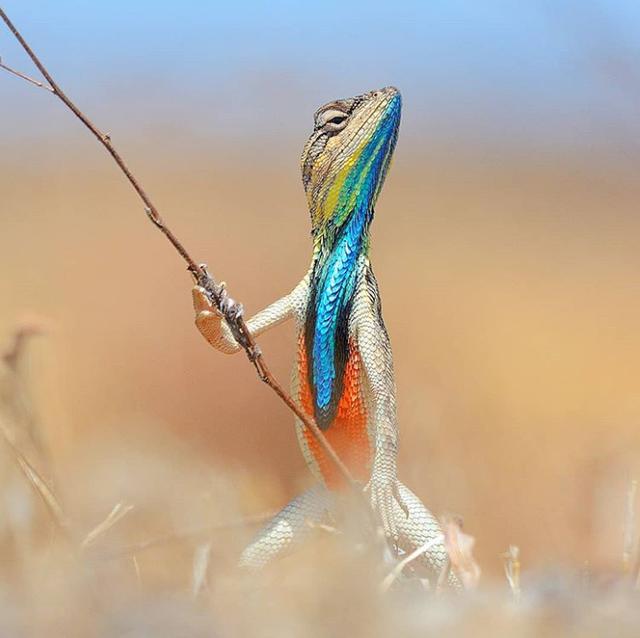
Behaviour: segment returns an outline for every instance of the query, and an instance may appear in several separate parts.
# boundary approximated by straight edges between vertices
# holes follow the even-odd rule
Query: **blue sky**
[[[126,119],[127,110],[135,112],[147,106],[148,119],[170,120],[201,111],[210,114],[212,134],[259,135],[267,120],[274,134],[284,133],[308,121],[312,110],[326,100],[389,84],[400,86],[405,98],[405,127],[421,135],[459,135],[471,143],[496,140],[511,143],[580,145],[629,139],[629,131],[637,132],[640,85],[629,87],[628,69],[640,69],[640,2],[628,0],[567,2],[548,0],[495,1],[353,2],[200,2],[193,0],[176,3],[112,0],[108,2],[5,0],[3,6],[69,92],[91,109],[107,101],[116,102],[114,116]],[[0,54],[6,62],[27,70],[30,66],[5,31],[0,34]],[[10,78],[0,77],[0,100],[9,107],[24,103],[24,93]]]

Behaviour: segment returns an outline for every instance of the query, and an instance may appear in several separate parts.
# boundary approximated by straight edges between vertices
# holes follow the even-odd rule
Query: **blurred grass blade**
[[[473,550],[475,543],[475,538],[467,534],[462,531],[462,521],[459,517],[453,516],[445,516],[442,522],[442,526],[444,530],[445,544],[453,572],[457,575],[465,589],[473,589],[477,587],[481,574],[481,570],[473,555]]]
[[[383,593],[389,590],[389,589],[402,572],[405,567],[421,555],[437,545],[444,543],[444,535],[440,534],[419,547],[395,565],[393,569],[389,572],[380,585],[380,591]]]
[[[638,483],[637,480],[631,480],[629,486],[627,493],[624,528],[624,532],[623,555],[622,559],[623,565],[623,572],[625,575],[630,573],[632,568],[632,561],[635,549],[636,533],[636,500]]]
[[[210,541],[197,546],[194,555],[192,577],[192,593],[195,598],[202,590],[206,583],[206,579],[209,563],[212,545]]]
[[[106,518],[89,532],[81,543],[81,547],[84,549],[93,544],[99,537],[105,533],[126,516],[134,507],[133,505],[124,505],[121,503],[117,503],[113,508]]]
[[[13,454],[14,459],[32,487],[37,493],[45,504],[52,518],[56,524],[65,535],[69,537],[69,524],[62,508],[57,498],[46,482],[18,448],[14,444],[11,436],[3,423],[0,426],[0,430],[5,442]]]
[[[142,587],[142,583],[141,572],[138,560],[137,561],[137,557],[134,553],[131,558],[134,569],[134,571],[138,588],[141,589]]]
[[[505,575],[511,590],[514,599],[517,603],[521,598],[520,573],[519,547],[514,545],[510,545],[507,551],[503,554]]]

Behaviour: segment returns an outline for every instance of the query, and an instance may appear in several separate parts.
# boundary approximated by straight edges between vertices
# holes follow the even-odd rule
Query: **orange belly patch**
[[[349,340],[349,355],[344,372],[343,391],[339,401],[335,418],[331,424],[324,432],[325,437],[356,479],[364,482],[368,480],[371,456],[371,447],[368,434],[366,408],[361,391],[362,375],[362,362],[355,343]],[[316,462],[328,488],[332,490],[340,489],[346,485],[344,479],[310,431],[305,428],[303,435],[311,453]],[[314,401],[308,378],[307,358],[304,339],[301,335],[298,346],[299,401],[306,414],[314,416]]]

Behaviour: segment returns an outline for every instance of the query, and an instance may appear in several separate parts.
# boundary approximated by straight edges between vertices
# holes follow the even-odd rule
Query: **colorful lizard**
[[[348,99],[327,103],[315,113],[314,129],[302,153],[302,176],[312,222],[313,254],[310,269],[294,290],[247,321],[253,337],[293,317],[298,329],[297,363],[293,372],[292,395],[308,414],[312,415],[332,446],[357,479],[362,481],[387,536],[410,552],[442,534],[437,521],[417,497],[397,479],[396,466],[398,439],[394,375],[390,342],[381,314],[379,290],[369,259],[369,229],[374,213],[374,206],[384,181],[396,143],[401,113],[401,95],[394,87],[389,87]],[[240,564],[255,569],[290,550],[310,533],[309,521],[320,522],[333,507],[334,496],[343,486],[342,477],[306,428],[297,420],[296,429],[302,453],[319,483],[290,502],[260,533],[242,554]],[[240,349],[218,311],[211,304],[204,290],[197,286],[192,290],[197,326],[208,342],[219,351],[232,354]],[[431,570],[439,571],[448,560],[444,546],[440,542],[423,555],[423,561]]]

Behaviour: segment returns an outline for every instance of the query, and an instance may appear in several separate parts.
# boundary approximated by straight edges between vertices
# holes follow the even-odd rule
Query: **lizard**
[[[254,338],[292,318],[297,325],[297,354],[292,376],[292,396],[308,415],[312,416],[334,449],[364,488],[387,537],[406,552],[413,551],[442,534],[437,520],[410,489],[397,479],[398,431],[394,374],[390,339],[382,317],[379,288],[369,260],[370,230],[375,205],[384,182],[396,144],[402,109],[401,94],[393,86],[325,104],[315,113],[313,131],[304,148],[301,159],[302,177],[311,219],[313,246],[311,265],[297,287],[247,321],[248,328]],[[305,426],[296,417],[296,431],[300,449],[318,483],[292,500],[262,529],[241,555],[240,566],[256,570],[290,551],[311,532],[310,522],[322,522],[335,505],[335,498],[345,486],[344,479]],[[209,344],[221,353],[233,354],[241,349],[219,311],[212,304],[204,288],[196,285],[192,292],[196,326]],[[439,541],[420,557],[423,563],[432,573],[439,573],[449,560],[444,545]]]

